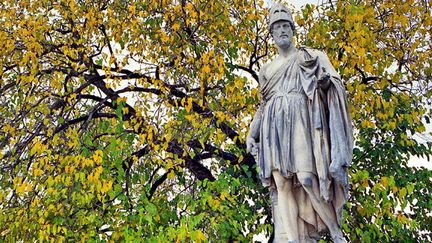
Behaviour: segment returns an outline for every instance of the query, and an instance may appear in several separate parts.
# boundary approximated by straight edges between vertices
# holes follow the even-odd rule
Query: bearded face
[[[277,46],[281,48],[288,48],[292,43],[293,34],[293,30],[289,21],[282,20],[274,23],[271,28],[271,33],[274,40]]]

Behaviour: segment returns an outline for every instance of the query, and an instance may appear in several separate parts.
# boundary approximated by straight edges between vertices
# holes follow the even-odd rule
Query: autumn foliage
[[[245,152],[245,139],[249,125],[259,103],[257,73],[260,67],[275,55],[268,29],[264,1],[225,0],[209,1],[60,0],[56,1],[21,0],[0,2],[0,239],[7,241],[121,241],[144,240],[152,242],[250,241],[260,233],[271,238],[272,230],[270,202],[267,189],[262,187],[257,175],[254,158]],[[308,5],[296,14],[296,43],[325,51],[346,83],[356,139],[353,165],[350,172],[351,196],[344,215],[344,232],[350,241],[431,241],[432,210],[431,171],[423,168],[408,167],[407,162],[413,155],[429,159],[432,139],[425,132],[431,116],[431,1],[413,1],[324,1],[321,6]]]

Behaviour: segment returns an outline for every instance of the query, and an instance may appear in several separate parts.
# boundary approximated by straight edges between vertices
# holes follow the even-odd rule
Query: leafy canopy
[[[7,240],[68,240],[126,241],[144,239],[151,241],[250,241],[260,232],[270,237],[272,231],[270,203],[267,190],[261,186],[252,157],[245,152],[245,140],[249,124],[259,103],[257,75],[260,66],[275,55],[268,32],[264,1],[225,0],[217,1],[197,1],[71,0],[49,1],[19,0],[0,3],[0,205],[0,238]],[[432,200],[430,191],[431,171],[406,165],[412,155],[427,157],[431,155],[431,142],[422,143],[412,138],[417,134],[424,134],[431,112],[430,5],[428,1],[367,1],[326,2],[317,7],[309,5],[296,14],[297,43],[324,50],[346,82],[356,134],[356,145],[351,173],[351,198],[345,214],[344,230],[350,240],[389,241],[432,240],[430,231]]]

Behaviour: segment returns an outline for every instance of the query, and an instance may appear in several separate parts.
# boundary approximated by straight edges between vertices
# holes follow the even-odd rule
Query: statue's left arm
[[[331,177],[347,186],[348,179],[346,168],[350,165],[352,158],[353,141],[351,120],[348,108],[345,88],[340,76],[332,65],[329,59],[325,53],[317,50],[306,48],[302,48],[300,59],[301,74],[303,79],[303,86],[306,93],[311,100],[311,123],[313,128],[324,133],[329,145],[329,170]],[[319,157],[322,151],[326,151],[324,147],[321,147],[322,142],[319,141],[315,145],[320,147],[315,151]],[[326,169],[323,166],[322,173],[318,173],[324,177]],[[322,155],[324,165],[327,156]]]
[[[316,51],[317,58],[318,62],[317,79],[318,87],[326,91],[330,86],[332,83],[337,82],[341,84],[342,84],[341,78],[340,76],[334,68],[330,61],[328,57],[325,53],[320,51]]]
[[[318,60],[319,64],[318,77],[318,86],[322,88],[326,93],[327,100],[326,101],[329,113],[328,120],[328,125],[330,132],[331,163],[329,170],[332,177],[346,184],[347,182],[347,174],[346,167],[350,166],[352,158],[353,139],[351,119],[348,107],[345,88],[341,78],[332,65],[329,59],[325,53],[318,51]]]

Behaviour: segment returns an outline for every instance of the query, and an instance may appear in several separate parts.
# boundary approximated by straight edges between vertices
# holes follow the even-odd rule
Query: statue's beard
[[[278,47],[283,49],[288,48],[292,45],[292,40],[287,38],[283,38],[285,39],[276,39],[275,42]]]

